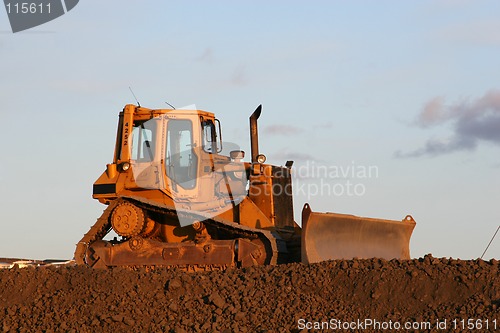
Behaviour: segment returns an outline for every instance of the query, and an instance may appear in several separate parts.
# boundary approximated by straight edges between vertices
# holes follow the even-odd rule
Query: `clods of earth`
[[[421,332],[500,331],[500,265],[498,260],[463,260],[427,257],[410,260],[338,260],[309,265],[291,264],[195,273],[187,273],[177,269],[133,270],[122,268],[100,270],[77,266],[54,266],[0,269],[0,332],[258,332],[361,331],[365,332],[412,331]]]

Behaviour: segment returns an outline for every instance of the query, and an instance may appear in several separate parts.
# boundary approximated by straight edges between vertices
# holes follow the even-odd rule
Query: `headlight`
[[[125,162],[121,164],[121,168],[123,171],[127,171],[130,167],[130,163],[126,162]]]
[[[262,154],[259,154],[257,157],[257,162],[261,164],[265,163],[266,159],[266,156]]]

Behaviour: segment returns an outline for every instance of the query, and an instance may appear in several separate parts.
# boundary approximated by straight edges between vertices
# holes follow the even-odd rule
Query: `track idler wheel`
[[[131,237],[139,235],[146,225],[146,221],[145,216],[143,210],[136,206],[131,203],[124,201],[117,205],[113,211],[111,217],[111,222],[113,230],[119,235],[123,237]]]

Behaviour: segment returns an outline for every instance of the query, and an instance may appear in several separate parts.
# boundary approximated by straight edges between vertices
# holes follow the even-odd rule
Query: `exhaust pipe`
[[[249,118],[250,122],[250,129],[251,151],[251,162],[253,163],[257,163],[257,157],[259,154],[258,136],[258,132],[257,119],[260,117],[261,113],[262,105],[259,105]]]

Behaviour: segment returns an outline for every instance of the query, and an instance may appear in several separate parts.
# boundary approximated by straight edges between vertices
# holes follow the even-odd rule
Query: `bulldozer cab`
[[[170,196],[193,200],[200,197],[200,188],[197,180],[202,174],[200,167],[208,166],[210,171],[213,160],[210,155],[218,152],[217,135],[212,117],[208,115],[200,115],[197,110],[190,111],[182,110],[178,111],[172,110],[164,114],[147,119],[140,119],[140,109],[135,111],[135,116],[133,122],[130,148],[130,167],[134,176],[127,188],[158,189],[163,191]],[[127,145],[123,144],[121,149],[127,149]]]
[[[246,187],[248,182],[246,170],[249,166],[239,160],[243,157],[236,154],[226,156],[222,154],[223,145],[220,123],[212,113],[200,110],[152,110],[128,104],[120,114],[114,160],[114,165],[108,165],[108,171],[94,184],[94,197],[103,201],[112,199],[120,194],[129,196],[140,191],[142,197],[147,196],[146,190],[160,190],[167,198],[168,203],[181,205],[183,209],[194,209],[200,211],[224,209],[241,201],[246,195]],[[115,183],[105,188],[103,183]],[[243,151],[234,151],[242,155]],[[120,172],[114,172],[113,168]]]

